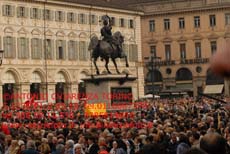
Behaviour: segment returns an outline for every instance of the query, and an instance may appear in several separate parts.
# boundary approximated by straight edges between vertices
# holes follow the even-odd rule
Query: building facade
[[[195,96],[197,96],[198,92],[203,92],[206,85],[213,84],[211,85],[225,84],[225,94],[229,96],[229,81],[216,76],[210,71],[210,58],[216,51],[220,51],[230,38],[230,0],[206,0],[180,1],[174,0],[176,1],[160,1],[148,2],[141,4],[135,6],[142,10],[143,10],[145,14],[142,18],[142,43],[143,58],[153,56],[162,58],[160,59],[162,60],[153,62],[157,67],[153,70],[145,69],[146,93],[152,93],[152,82],[154,82],[154,89],[158,92],[188,91]]]
[[[4,57],[2,66],[0,68],[0,107],[4,103],[11,104],[13,103],[18,104],[30,99],[30,94],[40,94],[38,99],[48,99],[49,102],[77,102],[78,100],[65,99],[61,96],[53,96],[57,93],[72,94],[78,94],[82,87],[82,78],[88,75],[95,74],[95,70],[90,59],[90,51],[88,51],[88,45],[91,37],[97,35],[100,39],[100,30],[102,26],[99,21],[101,16],[106,14],[112,17],[113,25],[113,32],[120,31],[125,36],[124,49],[128,56],[130,67],[126,68],[123,60],[117,60],[119,68],[121,72],[126,72],[138,78],[137,87],[138,91],[138,95],[134,95],[135,99],[144,95],[144,82],[143,67],[136,64],[142,59],[141,50],[141,31],[140,14],[135,11],[109,7],[104,7],[89,5],[79,4],[75,2],[71,2],[50,0],[45,1],[41,0],[31,0],[27,1],[21,0],[1,0],[0,3],[0,48],[4,50]],[[105,71],[104,66],[104,62],[98,62],[102,74]],[[108,65],[114,74],[116,72],[113,65]]]

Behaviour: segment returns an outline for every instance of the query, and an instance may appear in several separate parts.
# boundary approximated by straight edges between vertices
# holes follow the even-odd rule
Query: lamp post
[[[0,67],[2,64],[3,57],[4,53],[4,50],[1,49],[0,52]]]
[[[151,82],[152,94],[153,99],[154,97],[155,92],[154,83],[154,71],[159,68],[160,65],[159,65],[161,58],[162,57],[158,57],[154,54],[151,54],[151,57],[144,57],[145,60],[148,60],[148,62],[146,62],[146,65],[149,72],[151,72]]]

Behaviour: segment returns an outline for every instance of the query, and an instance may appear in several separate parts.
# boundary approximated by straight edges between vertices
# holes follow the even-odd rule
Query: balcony
[[[209,63],[209,58],[197,58],[195,59],[182,59],[180,60],[180,64],[202,64]]]
[[[153,66],[167,66],[176,65],[176,61],[174,60],[162,60],[160,61],[152,63],[155,65]]]

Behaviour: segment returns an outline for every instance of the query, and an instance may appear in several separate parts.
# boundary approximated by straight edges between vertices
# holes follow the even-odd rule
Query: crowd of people
[[[32,117],[33,113],[36,109],[31,110],[30,118],[19,119],[17,116],[6,117],[6,113],[13,112],[15,116],[18,111],[23,111],[23,108],[18,108],[14,110],[1,109],[1,124],[2,124],[0,136],[0,154],[229,154],[230,138],[230,112],[228,104],[221,103],[205,98],[196,99],[189,97],[188,98],[168,99],[160,99],[147,101],[145,106],[132,111],[132,116],[107,116],[85,117],[83,107],[73,113],[73,118],[59,116],[54,118],[46,116],[48,111],[45,110],[42,118],[36,118]],[[23,124],[34,123],[43,123],[49,121],[61,122],[66,125],[63,127],[46,127],[42,128],[34,127],[28,127],[31,125],[20,125],[17,127],[11,127],[10,123],[15,122]],[[111,127],[105,127],[108,123],[112,123]],[[56,111],[61,113],[61,109]],[[130,125],[124,125],[128,123]]]

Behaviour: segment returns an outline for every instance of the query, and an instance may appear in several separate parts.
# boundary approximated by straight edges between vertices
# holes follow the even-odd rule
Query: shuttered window
[[[37,8],[31,8],[30,11],[30,18],[33,19],[41,19],[41,10]]]
[[[87,15],[82,13],[80,15],[79,13],[78,22],[80,24],[87,24]]]
[[[42,53],[43,49],[42,40],[37,38],[32,38],[31,41],[31,53],[32,59],[41,59],[42,57]]]
[[[73,41],[71,39],[68,43],[68,59],[71,60],[77,60],[78,58],[78,50],[77,41]]]
[[[59,60],[64,60],[66,55],[65,53],[66,51],[66,41],[62,40],[57,40],[56,43],[56,59]]]
[[[55,20],[59,22],[64,22],[65,20],[65,12],[61,11],[56,11],[55,14]]]
[[[87,56],[86,43],[85,41],[80,41],[79,44],[79,60],[87,60]]]
[[[28,8],[22,6],[18,6],[20,7],[17,7],[17,17],[20,18],[27,18],[28,16]]]
[[[54,50],[53,44],[54,46],[54,41],[50,39],[46,39],[44,43],[45,43],[45,48],[46,58],[49,59],[53,59],[54,57],[54,53],[53,48]]]
[[[10,36],[6,36],[3,38],[4,44],[3,42],[4,46],[4,57],[7,58],[15,58],[16,56],[16,47],[15,49],[16,43],[15,38]]]
[[[138,57],[137,49],[137,45],[135,44],[130,44],[129,47],[129,60],[133,62],[136,61],[137,61]]]
[[[24,59],[29,58],[29,39],[24,37],[20,37],[22,38],[18,38],[17,41],[18,54],[18,58],[20,59]]]
[[[4,5],[2,6],[3,16],[6,16],[13,17],[15,12],[15,6],[9,5]]]
[[[42,11],[43,13],[42,17],[43,15],[43,19],[48,20],[53,20],[53,11],[49,10],[50,9],[46,9]]]
[[[67,22],[71,23],[75,23],[76,21],[76,14],[72,12],[68,12],[67,15]]]

